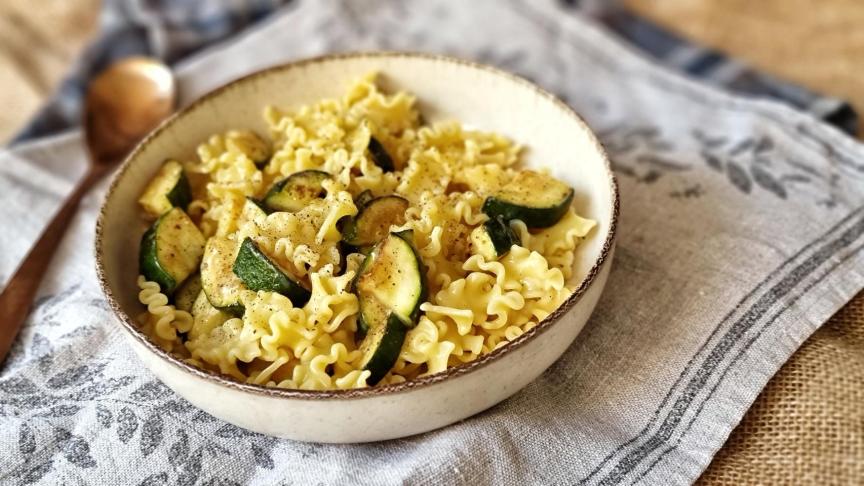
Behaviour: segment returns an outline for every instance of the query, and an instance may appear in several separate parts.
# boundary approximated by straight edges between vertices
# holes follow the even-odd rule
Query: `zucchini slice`
[[[191,312],[195,302],[202,289],[201,278],[199,273],[196,273],[185,280],[177,289],[174,293],[174,304],[177,309],[182,311]]]
[[[157,218],[174,207],[185,209],[191,201],[191,187],[181,164],[176,161],[170,160],[165,162],[156,175],[149,183],[139,199],[139,203],[148,215]]]
[[[236,243],[224,237],[211,237],[207,242],[201,264],[201,272],[202,288],[210,304],[217,309],[223,310],[237,316],[242,316],[244,308],[240,301],[241,291],[248,289],[232,270],[232,266],[237,248]]]
[[[295,307],[301,307],[307,303],[311,295],[310,291],[290,277],[288,273],[261,251],[255,242],[248,237],[243,240],[233,265],[233,271],[250,290],[257,291],[261,290],[276,292],[288,297]]]
[[[368,188],[359,194],[354,198],[354,203],[358,210],[362,210],[362,208],[366,206],[370,201],[374,199],[373,193]]]
[[[371,373],[367,380],[368,385],[375,385],[386,375],[396,362],[401,351],[408,329],[403,321],[395,313],[391,313],[370,327],[359,348],[364,355],[360,363],[363,370],[369,370]]]
[[[507,253],[514,244],[519,245],[521,241],[518,235],[507,224],[500,215],[488,220],[473,230],[470,236],[472,246],[475,253],[483,256],[486,261],[496,260]]]
[[[392,159],[382,144],[374,137],[370,137],[367,148],[372,158],[373,162],[385,172],[391,172],[395,170],[395,166]]]
[[[392,313],[404,321],[406,326],[413,327],[419,314],[420,304],[426,299],[427,289],[425,273],[422,261],[410,242],[401,236],[392,233],[378,244],[366,258],[360,269],[354,285],[361,308],[361,320],[367,329],[371,329],[373,323],[380,322],[383,316]]]
[[[393,195],[389,195],[372,199],[359,211],[357,215],[346,223],[343,229],[342,240],[351,245],[358,247],[373,245],[385,238],[393,225],[401,225],[405,223],[405,213],[410,204],[406,199]]]
[[[285,211],[294,212],[302,209],[315,199],[324,197],[326,193],[322,186],[323,181],[329,179],[331,175],[326,172],[315,170],[305,170],[294,174],[274,184],[268,192],[264,199],[264,204],[273,211]]]
[[[200,231],[182,209],[174,208],[158,218],[142,237],[139,255],[139,266],[141,274],[148,280],[158,283],[162,292],[169,295],[198,268],[204,251],[205,239]]]
[[[482,207],[482,211],[493,219],[500,216],[506,222],[515,219],[521,220],[530,228],[544,228],[552,226],[564,216],[574,197],[574,190],[565,184],[550,176],[532,171],[523,171],[515,179],[506,185],[500,191],[486,198]]]

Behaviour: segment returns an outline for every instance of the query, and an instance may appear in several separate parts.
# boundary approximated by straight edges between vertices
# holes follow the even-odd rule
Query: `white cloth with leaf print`
[[[864,285],[864,148],[813,118],[775,103],[741,99],[707,88],[654,66],[589,22],[551,2],[477,0],[469,6],[441,0],[410,3],[374,1],[334,2],[298,2],[251,32],[182,63],[177,70],[183,103],[228,80],[275,63],[333,51],[387,49],[441,52],[490,63],[526,76],[563,98],[588,119],[610,152],[620,183],[622,206],[618,250],[607,288],[587,327],[561,359],[527,388],[494,408],[453,426],[406,439],[366,445],[315,445],[275,439],[243,431],[200,412],[155,380],[131,353],[97,286],[92,249],[94,218],[107,182],[87,198],[46,278],[36,306],[0,375],[0,484],[552,484],[686,484],[695,481],[768,380],[807,337]],[[6,280],[86,163],[79,131],[0,152],[0,275]]]

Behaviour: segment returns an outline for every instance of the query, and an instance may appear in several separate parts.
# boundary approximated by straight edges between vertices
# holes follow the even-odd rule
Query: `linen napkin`
[[[327,52],[378,48],[442,52],[493,64],[526,76],[565,99],[595,128],[613,160],[623,197],[618,248],[607,288],[587,326],[563,357],[531,385],[496,407],[450,427],[405,439],[362,445],[306,444],[266,437],[241,430],[198,411],[155,380],[132,355],[96,284],[92,251],[94,218],[107,181],[86,200],[46,278],[38,303],[0,375],[0,483],[176,484],[558,484],[688,484],[696,479],[771,376],[805,338],[864,286],[864,148],[815,117],[773,102],[739,98],[679,76],[642,57],[598,25],[552,2],[480,0],[462,8],[443,0],[411,3],[363,0],[351,2],[299,1],[244,35],[176,65],[183,103],[239,75],[279,62]],[[85,163],[80,133],[74,131],[0,152],[0,221],[8,230],[0,232],[0,274],[6,279]]]

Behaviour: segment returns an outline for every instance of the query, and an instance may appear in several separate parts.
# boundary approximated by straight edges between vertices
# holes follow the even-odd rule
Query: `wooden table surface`
[[[700,480],[700,484],[864,484],[864,293],[813,335],[768,385]],[[764,70],[822,92],[851,100],[860,113],[864,113],[864,6],[864,0],[624,0],[631,8],[664,26],[701,43],[723,50]],[[0,144],[36,112],[95,30],[100,0],[43,1],[34,9],[32,0],[3,0],[0,4],[0,108]]]

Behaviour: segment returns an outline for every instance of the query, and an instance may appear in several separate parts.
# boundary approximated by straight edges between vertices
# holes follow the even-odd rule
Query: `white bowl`
[[[197,407],[225,421],[259,433],[305,441],[343,443],[374,441],[402,437],[442,427],[480,412],[513,395],[547,369],[571,344],[592,312],[606,282],[613,255],[618,205],[617,187],[607,157],[591,130],[567,105],[524,79],[483,65],[439,56],[396,53],[367,53],[319,57],[273,67],[236,80],[208,94],[173,116],[145,138],[126,160],[112,182],[97,223],[96,242],[97,270],[103,291],[139,358],[160,380]],[[346,391],[307,391],[279,389],[241,383],[229,377],[195,368],[162,351],[140,332],[132,318],[143,310],[137,299],[137,248],[144,229],[136,199],[166,157],[192,159],[197,145],[212,134],[235,128],[250,128],[266,134],[262,111],[265,106],[295,107],[342,94],[351,80],[377,70],[384,90],[405,90],[417,95],[425,120],[456,119],[467,125],[504,134],[527,147],[524,158],[527,166],[543,166],[575,188],[577,212],[598,221],[598,225],[578,249],[574,275],[568,285],[576,290],[562,305],[533,329],[503,347],[468,364],[401,384]]]

